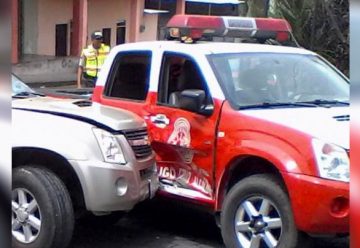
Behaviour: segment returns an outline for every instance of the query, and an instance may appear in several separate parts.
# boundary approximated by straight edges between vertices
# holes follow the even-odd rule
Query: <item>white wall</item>
[[[111,28],[111,47],[116,46],[116,23],[120,20],[126,20],[126,43],[129,39],[129,31],[130,9],[130,0],[88,0],[88,43],[90,43],[90,37],[92,32],[96,30],[102,31],[103,28]]]
[[[37,50],[38,42],[38,24],[37,26],[38,20],[38,0],[23,0],[22,3],[22,11],[21,9],[23,19],[22,26],[23,24],[22,43],[22,54],[36,54],[38,49]]]
[[[73,6],[73,0],[38,0],[38,28],[39,32],[38,37],[38,49],[37,54],[42,55],[55,55],[55,30],[56,24],[68,24],[68,52],[69,54],[70,40],[70,22],[72,18]],[[29,1],[25,0],[23,1]]]
[[[23,0],[31,6],[26,10],[27,18],[27,33],[26,39],[29,44],[26,52],[41,55],[55,55],[55,31],[56,24],[68,24],[68,55],[70,51],[70,23],[72,19],[73,11],[73,0]],[[132,0],[88,0],[88,39],[87,44],[89,44],[91,33],[95,30],[101,30],[104,28],[111,28],[111,46],[116,46],[116,23],[120,20],[126,20],[126,42],[129,42],[130,22],[130,5]],[[140,41],[151,40],[156,40],[157,32],[158,14],[144,14],[143,24],[145,25],[145,31],[140,34]]]
[[[149,41],[156,40],[157,38],[157,34],[158,18],[158,14],[144,14],[143,20],[143,24],[145,27],[145,28],[144,32],[140,33],[140,38],[139,36],[140,41]]]

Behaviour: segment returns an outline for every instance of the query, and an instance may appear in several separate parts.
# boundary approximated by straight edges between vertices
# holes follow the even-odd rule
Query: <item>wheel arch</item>
[[[74,207],[74,212],[81,211],[86,208],[82,186],[77,174],[71,165],[66,158],[59,154],[53,151],[41,148],[31,147],[17,147],[12,149],[12,169],[19,167],[32,165],[38,167],[47,169],[53,172],[65,185],[69,193]]]
[[[220,181],[217,192],[217,197],[215,209],[217,212],[221,211],[222,205],[224,201],[226,195],[231,188],[238,182],[243,179],[252,175],[261,174],[270,174],[275,176],[286,190],[285,182],[278,167],[268,160],[264,158],[258,156],[252,155],[244,155],[233,158],[229,164],[223,174]]]

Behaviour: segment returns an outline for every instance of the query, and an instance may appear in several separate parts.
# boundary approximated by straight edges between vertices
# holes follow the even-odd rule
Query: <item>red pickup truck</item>
[[[297,47],[279,46],[291,40],[291,28],[285,20],[230,17],[204,17],[180,15],[173,18],[169,23],[169,36],[182,40],[145,42],[121,45],[112,50],[99,76],[92,98],[96,102],[129,110],[143,117],[147,123],[152,146],[156,152],[162,194],[179,198],[201,206],[219,216],[223,239],[227,247],[295,247],[304,233],[315,235],[348,234],[349,228],[349,80],[322,57],[310,51]],[[208,40],[227,40],[229,34],[235,43],[209,42]]]

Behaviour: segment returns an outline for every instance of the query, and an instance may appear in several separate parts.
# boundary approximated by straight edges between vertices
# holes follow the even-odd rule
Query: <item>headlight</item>
[[[100,148],[102,152],[104,159],[105,162],[113,163],[126,164],[126,161],[124,155],[120,146],[115,136],[112,134],[104,130],[96,128],[94,128],[93,131],[98,142]]]
[[[346,151],[342,148],[338,146],[331,144],[325,143],[317,139],[313,139],[312,143],[316,158],[316,160],[321,177],[324,178],[341,181],[348,182],[350,181],[350,163],[348,155]]]

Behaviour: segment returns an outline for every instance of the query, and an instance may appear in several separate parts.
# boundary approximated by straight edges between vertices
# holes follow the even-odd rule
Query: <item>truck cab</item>
[[[232,18],[187,16],[177,16],[169,22],[170,34],[182,40],[145,42],[121,45],[112,50],[101,72],[95,87],[92,100],[101,104],[126,109],[138,114],[146,121],[152,146],[156,153],[161,186],[160,194],[177,198],[201,206],[219,215],[223,240],[228,247],[295,247],[305,235],[325,235],[348,234],[349,228],[349,83],[346,77],[322,57],[310,51],[297,47],[261,44],[231,43],[200,41],[203,36],[208,40],[209,33],[221,36],[227,33],[247,35],[251,38],[263,41],[270,38],[291,37],[284,31],[288,26],[271,31],[271,24],[282,22],[270,19],[268,24],[253,18]]]

